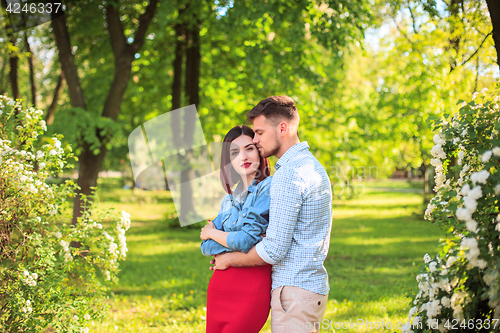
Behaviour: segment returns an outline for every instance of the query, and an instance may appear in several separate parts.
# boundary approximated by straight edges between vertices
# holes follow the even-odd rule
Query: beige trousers
[[[325,312],[328,298],[328,294],[324,295],[319,294],[297,287],[285,286],[274,289],[271,295],[271,329],[273,333],[308,333],[319,332],[321,321]]]

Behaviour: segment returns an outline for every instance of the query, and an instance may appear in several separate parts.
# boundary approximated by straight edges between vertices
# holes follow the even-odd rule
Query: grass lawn
[[[439,238],[444,237],[444,232],[423,219],[422,195],[416,191],[401,191],[401,189],[415,189],[415,185],[402,182],[386,182],[378,184],[371,182],[366,184],[363,194],[351,200],[334,202],[333,214],[334,218],[329,255],[325,264],[329,273],[331,289],[324,322],[329,327],[324,332],[357,332],[380,331],[375,324],[390,322],[394,328],[383,332],[395,332],[397,323],[405,321],[409,308],[407,293],[417,289],[415,277],[423,264],[422,259],[425,253],[435,255]],[[120,283],[113,286],[109,301],[110,311],[108,318],[102,323],[90,323],[91,332],[204,332],[206,290],[211,273],[209,269],[209,260],[199,252],[199,230],[193,229],[168,227],[168,220],[175,217],[175,210],[168,192],[122,190],[108,181],[100,189],[99,197],[103,208],[113,207],[118,210],[125,210],[131,213],[132,225],[127,233],[128,251],[127,260],[121,263]],[[346,328],[349,321],[361,324],[356,328],[338,329],[343,322]],[[269,320],[262,332],[270,332]],[[372,330],[366,322],[373,323]]]

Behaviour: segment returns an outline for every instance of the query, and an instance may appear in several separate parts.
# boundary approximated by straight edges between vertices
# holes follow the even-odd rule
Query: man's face
[[[253,129],[255,133],[254,137],[253,142],[258,149],[261,156],[265,158],[276,155],[281,147],[281,142],[279,134],[279,126],[274,126],[271,122],[266,119],[264,115],[260,115],[253,120]]]

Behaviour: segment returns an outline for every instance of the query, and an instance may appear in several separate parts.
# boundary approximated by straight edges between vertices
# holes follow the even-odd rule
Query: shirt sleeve
[[[211,256],[232,251],[224,246],[218,243],[211,239],[207,240],[203,240],[201,244],[201,251],[204,256]],[[223,231],[222,220],[224,209],[224,203],[227,199],[225,197],[221,203],[219,213],[216,218],[212,221],[216,229]]]
[[[266,232],[269,221],[270,193],[269,194],[270,186],[270,180],[265,180],[263,184],[258,188],[255,196],[255,200],[251,205],[247,212],[243,222],[242,228],[240,230],[228,233],[226,241],[229,249],[246,253],[261,240],[260,234],[261,235]]]
[[[263,260],[270,264],[275,264],[283,259],[289,250],[292,243],[293,234],[296,227],[298,218],[303,202],[303,195],[305,191],[305,184],[301,177],[295,172],[283,172],[279,175],[275,175],[273,179],[273,185],[270,192],[271,199],[270,204],[270,223],[267,229],[266,236],[256,247],[256,251]]]

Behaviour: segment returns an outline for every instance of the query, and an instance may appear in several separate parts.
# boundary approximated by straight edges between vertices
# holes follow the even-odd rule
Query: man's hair
[[[252,123],[255,118],[263,114],[267,120],[271,121],[273,125],[278,125],[281,121],[285,120],[297,129],[299,121],[299,115],[294,100],[288,96],[271,96],[261,101],[247,113],[247,122]]]

